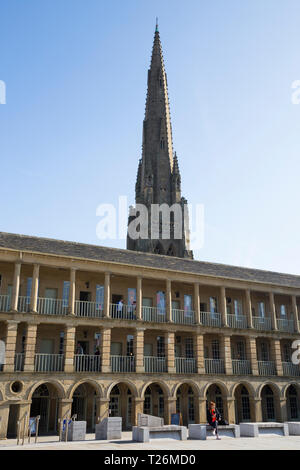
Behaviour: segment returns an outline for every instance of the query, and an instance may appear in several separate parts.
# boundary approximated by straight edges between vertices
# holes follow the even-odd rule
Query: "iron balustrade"
[[[135,360],[134,356],[111,356],[111,371],[114,372],[120,372],[118,373],[127,372],[135,372]]]
[[[207,374],[225,374],[224,360],[222,359],[205,359],[205,370]]]
[[[200,312],[200,320],[202,324],[202,325],[206,326],[217,327],[221,327],[222,325],[221,315],[220,313],[206,312]]]
[[[11,297],[8,295],[0,295],[0,311],[3,312],[8,312],[10,310],[11,306]]]
[[[275,363],[274,361],[258,361],[258,367],[259,375],[264,376],[273,376],[277,375]]]
[[[30,312],[30,297],[28,296],[19,296],[18,301],[18,312],[22,313],[26,313]]]
[[[252,374],[251,367],[251,362],[248,360],[232,360],[232,368],[233,374],[240,375],[250,375]]]
[[[59,372],[63,371],[64,367],[64,355],[58,354],[43,354],[37,353],[39,354],[35,354],[35,371],[38,372]]]
[[[136,320],[136,306],[134,305],[130,305],[110,304],[110,314],[111,318],[116,319]]]
[[[23,371],[24,370],[25,354],[23,353],[17,353],[15,354],[14,365],[14,370],[17,372]]]
[[[272,325],[271,318],[269,317],[253,317],[253,326],[255,329],[263,331],[263,330],[270,331],[272,330]]]
[[[38,298],[37,301],[37,311],[39,314],[52,315],[66,315],[68,312],[68,307],[65,300],[60,299],[42,298]]]
[[[238,316],[233,314],[227,314],[227,319],[229,327],[234,328],[245,329],[249,328],[248,327],[247,317],[245,316],[240,315]]]
[[[282,362],[283,371],[283,375],[286,376],[300,377],[300,366],[291,362]]]
[[[186,310],[172,309],[172,320],[174,323],[181,324],[186,324],[188,325],[195,324],[195,316],[194,311],[190,310],[184,311]]]
[[[145,372],[150,373],[162,373],[167,372],[167,368],[166,359],[165,357],[144,356],[144,366]]]
[[[175,360],[176,373],[184,374],[188,373],[186,374],[196,373],[196,359],[194,358],[176,357]]]
[[[95,302],[88,301],[84,301],[76,300],[75,303],[75,315],[81,317],[83,317],[102,318],[104,315],[103,307],[99,304]]]
[[[166,322],[166,313],[165,309],[163,309],[155,307],[142,306],[142,319],[147,322],[152,322],[159,323]]]
[[[99,355],[87,355],[81,354],[79,355],[75,355],[74,358],[75,371],[78,372],[101,372],[101,356]]]
[[[279,331],[293,333],[294,331],[294,321],[292,320],[287,319],[277,318],[277,327]]]

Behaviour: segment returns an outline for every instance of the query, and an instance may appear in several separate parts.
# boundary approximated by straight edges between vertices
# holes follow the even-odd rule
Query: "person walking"
[[[209,405],[208,414],[208,422],[213,429],[213,433],[216,437],[217,441],[218,440],[222,439],[219,437],[218,428],[218,424],[221,419],[221,416],[217,408],[215,403],[211,401]]]

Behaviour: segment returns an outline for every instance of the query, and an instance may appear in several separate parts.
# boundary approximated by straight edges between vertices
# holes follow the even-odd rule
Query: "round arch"
[[[265,386],[269,386],[272,389],[273,393],[279,397],[281,397],[281,391],[278,385],[270,381],[268,381],[259,385],[256,392],[258,398],[262,398],[261,394]]]
[[[144,399],[145,392],[149,386],[154,385],[156,384],[160,386],[163,392],[166,397],[171,397],[171,391],[169,387],[165,382],[158,380],[154,380],[156,379],[152,380],[143,385],[141,390],[140,397]]]
[[[68,393],[68,398],[71,399],[73,398],[74,393],[79,386],[85,384],[87,384],[94,388],[96,393],[96,396],[102,398],[104,397],[103,389],[101,385],[97,382],[91,379],[82,379],[71,386]]]
[[[42,380],[32,385],[27,391],[26,396],[27,400],[31,400],[34,393],[40,385],[50,385],[54,387],[58,393],[57,394],[57,398],[62,399],[66,398],[66,393],[64,388],[61,382],[55,380],[49,379],[50,380],[46,379],[47,380]]]
[[[219,381],[213,381],[211,382],[206,384],[203,388],[201,393],[204,399],[206,396],[207,392],[211,386],[215,386],[219,387],[222,393],[222,394],[225,398],[229,397],[229,392],[227,387],[223,382]]]
[[[229,396],[234,397],[236,391],[239,386],[244,386],[247,390],[249,394],[250,397],[253,398],[255,397],[256,393],[255,389],[252,384],[246,381],[240,381],[238,382],[233,384],[230,389],[229,394]]]
[[[126,384],[129,389],[134,397],[138,397],[138,392],[136,387],[135,384],[128,380],[124,379],[124,380],[121,379],[114,382],[109,385],[105,392],[105,398],[109,399],[110,397],[111,392],[116,385]]]
[[[182,385],[189,385],[192,389],[195,394],[196,397],[199,398],[201,394],[201,392],[200,388],[197,383],[191,380],[186,380],[180,383],[176,384],[175,384],[171,392],[173,397],[176,398],[176,396],[177,392]]]

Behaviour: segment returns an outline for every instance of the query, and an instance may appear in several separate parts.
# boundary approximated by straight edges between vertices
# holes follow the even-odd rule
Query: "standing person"
[[[216,437],[217,441],[218,440],[222,439],[219,437],[218,430],[218,423],[221,419],[221,416],[217,408],[215,403],[211,401],[209,405],[208,414],[208,422],[213,429],[214,429],[213,433]]]
[[[123,299],[122,297],[118,303],[118,308],[117,306],[118,312],[118,314],[121,316],[119,317],[118,315],[118,318],[122,317],[123,307]]]

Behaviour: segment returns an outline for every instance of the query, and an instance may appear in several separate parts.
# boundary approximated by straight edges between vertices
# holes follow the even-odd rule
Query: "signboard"
[[[171,414],[171,425],[182,425],[182,417],[181,413],[175,413]]]

